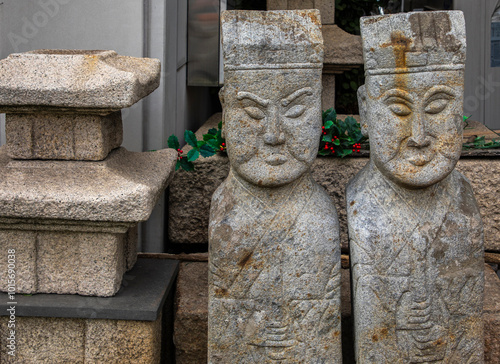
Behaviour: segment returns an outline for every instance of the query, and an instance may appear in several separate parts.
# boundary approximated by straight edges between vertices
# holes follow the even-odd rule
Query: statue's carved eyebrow
[[[264,107],[266,107],[269,105],[270,101],[268,100],[266,100],[254,94],[248,92],[242,91],[243,92],[238,92],[237,97],[238,100],[247,99],[249,99]]]
[[[426,92],[424,96],[424,100],[427,100],[433,96],[437,94],[446,94],[451,97],[456,97],[455,93],[452,88],[449,87],[445,85],[437,85],[432,87]]]
[[[413,103],[414,101],[412,97],[408,92],[398,89],[392,89],[385,92],[382,96],[382,100],[386,101],[391,97],[396,97],[401,98],[409,102],[409,103]]]
[[[282,101],[282,106],[287,106],[296,99],[304,94],[311,95],[313,94],[313,89],[310,87],[305,87],[294,92],[290,95],[284,99]]]

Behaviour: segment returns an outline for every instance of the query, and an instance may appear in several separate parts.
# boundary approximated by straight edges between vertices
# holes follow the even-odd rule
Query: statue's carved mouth
[[[423,166],[429,163],[434,157],[434,155],[417,155],[419,156],[412,157],[408,159],[408,162],[415,166],[419,166],[417,167]]]
[[[278,166],[283,164],[287,162],[287,158],[285,155],[281,154],[272,154],[265,158],[265,162],[270,165],[273,166]]]

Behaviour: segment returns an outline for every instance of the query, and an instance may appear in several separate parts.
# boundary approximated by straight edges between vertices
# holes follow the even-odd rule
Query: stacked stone
[[[160,61],[119,56],[113,51],[40,50],[19,54],[13,54],[0,62],[0,112],[6,113],[6,145],[0,149],[0,249],[6,255],[8,250],[15,255],[15,288],[9,288],[7,276],[7,259],[0,260],[0,291],[29,294],[42,293],[73,294],[104,297],[114,296],[121,287],[124,274],[136,264],[137,224],[148,219],[156,203],[172,177],[176,159],[175,150],[161,150],[156,152],[134,153],[120,147],[122,140],[121,108],[129,107],[156,89],[160,81]],[[34,318],[33,330],[40,326],[41,318]],[[29,305],[44,295],[34,295]],[[62,359],[50,356],[50,361]],[[65,327],[65,331],[79,332]],[[29,309],[23,314],[29,316]]]

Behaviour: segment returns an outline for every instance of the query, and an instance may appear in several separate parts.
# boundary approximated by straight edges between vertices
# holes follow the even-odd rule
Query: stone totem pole
[[[336,211],[327,194],[311,177],[310,168],[315,158],[321,133],[321,76],[323,49],[318,10],[265,12],[229,11],[222,14],[222,40],[224,56],[225,85],[220,95],[224,110],[223,127],[231,169],[228,177],[213,195],[209,228],[209,330],[208,349],[209,363],[268,363],[273,362],[341,363],[340,326],[340,260],[339,229]]]
[[[361,23],[367,83],[358,90],[363,131],[370,139],[371,153],[370,162],[347,186],[347,203],[351,258],[356,360],[361,363],[482,363],[484,348],[482,317],[484,269],[482,224],[477,204],[468,181],[454,169],[461,153],[464,70],[466,50],[464,17],[461,11],[410,13],[362,18]]]

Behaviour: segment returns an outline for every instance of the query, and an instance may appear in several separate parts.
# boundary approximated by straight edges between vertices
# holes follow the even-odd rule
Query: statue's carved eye
[[[292,118],[296,118],[300,116],[305,112],[306,108],[304,105],[296,105],[291,108],[285,113],[285,117]]]
[[[265,117],[265,113],[260,109],[258,107],[248,106],[250,107],[245,107],[244,110],[251,118],[259,120],[263,119]]]
[[[449,103],[451,98],[451,96],[447,94],[443,93],[438,93],[440,94],[433,95],[429,100],[425,108],[425,112],[431,114],[437,114],[443,111]]]
[[[412,111],[411,110],[405,103],[397,101],[390,103],[388,106],[391,111],[395,114],[399,116],[405,116],[409,115]]]

